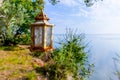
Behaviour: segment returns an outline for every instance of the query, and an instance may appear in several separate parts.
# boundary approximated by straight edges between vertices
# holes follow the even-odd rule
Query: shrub
[[[51,80],[66,80],[71,77],[72,78],[74,79],[72,80],[84,80],[91,75],[92,70],[93,68],[93,64],[90,64],[88,60],[88,56],[86,52],[85,51],[85,47],[83,43],[82,44],[83,36],[84,35],[73,34],[72,31],[69,31],[65,36],[63,42],[60,42],[61,46],[62,45],[61,47],[54,50],[52,54],[52,59],[54,63],[46,65],[43,69],[45,70],[43,71],[47,73],[46,74],[49,78]]]

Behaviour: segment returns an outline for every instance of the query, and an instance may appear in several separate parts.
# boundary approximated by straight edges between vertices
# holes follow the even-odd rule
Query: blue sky
[[[120,1],[118,0],[105,0],[97,2],[92,6],[90,7],[86,7],[86,6],[83,1],[84,0],[61,0],[61,2],[55,5],[54,6],[49,3],[48,0],[44,0],[46,1],[45,9],[44,13],[45,12],[50,19],[50,23],[55,24],[54,31],[55,34],[61,34],[65,33],[66,28],[77,29],[78,29],[79,32],[87,34],[120,34]]]

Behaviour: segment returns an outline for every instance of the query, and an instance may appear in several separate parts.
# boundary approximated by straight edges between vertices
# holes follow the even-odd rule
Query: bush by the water
[[[85,47],[86,47],[83,43],[83,36],[82,34],[78,35],[79,34],[73,34],[72,31],[69,31],[65,36],[63,40],[63,42],[60,42],[61,46],[61,47],[56,49],[52,52],[52,56],[51,57],[52,63],[50,64],[48,64],[41,69],[45,76],[46,74],[47,76],[50,80],[84,80],[88,78],[91,74],[93,70],[93,66],[95,65],[89,63],[88,58],[87,52],[85,52]]]

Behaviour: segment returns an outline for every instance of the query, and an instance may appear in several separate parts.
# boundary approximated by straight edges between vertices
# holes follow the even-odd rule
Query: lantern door
[[[41,47],[42,47],[42,27],[35,27],[34,36],[35,34],[34,43],[34,47],[38,48]]]

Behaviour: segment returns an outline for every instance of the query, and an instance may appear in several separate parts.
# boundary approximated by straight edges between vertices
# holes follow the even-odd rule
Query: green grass
[[[33,62],[34,57],[30,55],[31,51],[30,53],[29,49],[25,48],[23,48],[16,46],[11,46],[13,47],[9,46],[4,46],[0,47],[0,80],[6,80],[4,79],[11,80],[18,80],[24,78],[26,79],[24,80],[37,80],[35,79],[38,74],[35,72],[34,67],[35,66],[32,66],[36,64]]]
[[[1,45],[0,50],[9,51],[14,51],[20,50],[24,49],[17,46],[2,46]]]

